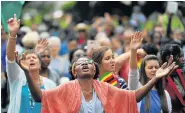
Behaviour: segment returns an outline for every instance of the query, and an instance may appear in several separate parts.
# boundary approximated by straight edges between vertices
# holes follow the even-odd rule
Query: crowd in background
[[[39,24],[32,23],[32,26],[26,26],[23,21],[17,35],[16,48],[20,56],[25,50],[34,48],[40,39],[47,39],[49,43],[48,46],[41,55],[40,63],[41,63],[40,75],[48,78],[54,82],[57,86],[71,80],[75,79],[69,71],[69,67],[72,66],[72,63],[82,56],[88,56],[94,58],[92,53],[95,48],[102,46],[107,46],[111,48],[116,58],[124,53],[131,51],[130,45],[131,39],[131,35],[137,31],[141,31],[142,33],[143,40],[140,48],[138,48],[137,55],[137,65],[138,69],[144,67],[140,67],[143,59],[147,54],[151,54],[156,55],[159,59],[165,50],[166,51],[172,47],[165,44],[175,44],[180,46],[183,54],[185,51],[185,25],[184,21],[185,17],[177,13],[173,14],[166,11],[163,15],[157,12],[152,13],[148,18],[142,12],[140,6],[135,6],[132,13],[130,17],[121,17],[118,15],[105,12],[103,16],[96,16],[92,18],[90,24],[85,22],[77,23],[74,22],[72,14],[68,13],[64,13],[62,17],[49,20],[45,19]],[[1,26],[1,96],[1,108],[6,111],[7,109],[10,98],[9,97],[9,87],[7,74],[6,70],[7,66],[6,61],[6,49],[8,38],[8,34],[3,30],[3,26]],[[129,71],[130,67],[129,60],[125,60],[122,64],[120,68],[116,73],[117,77],[122,78],[128,85]],[[183,71],[185,74],[185,65],[182,66]],[[176,54],[177,49],[175,49],[173,54]],[[129,89],[126,85],[122,87]],[[182,86],[182,92],[185,92],[184,89]],[[165,63],[164,58],[161,62]],[[146,84],[143,81],[142,85]],[[131,88],[132,90],[137,89],[135,88]],[[185,78],[185,76],[183,73],[183,77]]]

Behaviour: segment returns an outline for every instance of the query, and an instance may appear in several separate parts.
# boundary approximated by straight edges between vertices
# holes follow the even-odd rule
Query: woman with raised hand
[[[6,59],[7,69],[6,67],[7,75],[9,80],[10,92],[10,102],[9,106],[8,113],[38,113],[41,111],[41,107],[40,103],[35,102],[31,95],[30,91],[28,87],[28,82],[26,79],[25,74],[27,74],[27,71],[22,70],[19,65],[18,66],[20,60],[17,55],[19,54],[15,54],[16,42],[17,37],[17,33],[19,29],[20,24],[20,20],[16,20],[18,19],[14,13],[14,18],[12,18],[7,21],[9,32],[9,36],[7,46],[7,55]],[[38,43],[35,48],[35,50],[28,50],[24,52],[25,59],[26,59],[24,63],[25,65],[29,65],[33,76],[33,79],[37,86],[42,89],[50,89],[56,87],[55,83],[48,79],[44,77],[39,76],[40,67],[40,63],[39,59],[37,55],[45,49],[47,45],[47,40],[43,39],[38,42]]]
[[[127,89],[127,84],[125,80],[121,78],[116,75],[119,70],[120,69],[117,69],[121,67],[120,63],[121,61],[123,62],[127,59],[129,58],[129,53],[125,53],[121,56],[125,58],[123,58],[120,60],[115,59],[113,51],[111,50],[112,49],[106,46],[102,46],[102,47],[97,48],[93,50],[92,55],[92,59],[99,64],[99,68],[100,72],[98,76],[98,80],[101,81],[106,82],[112,85],[122,89]]]
[[[97,68],[97,64],[91,59],[87,57],[82,57],[72,64],[71,72],[76,79],[65,84],[61,85],[54,89],[50,90],[41,90],[38,86],[36,82],[33,78],[33,73],[32,66],[24,65],[25,58],[23,59],[21,64],[23,69],[27,71],[26,77],[29,82],[30,90],[35,101],[42,103],[42,113],[85,113],[89,112],[96,113],[138,113],[137,106],[136,102],[138,102],[150,91],[157,81],[164,77],[173,70],[176,65],[173,63],[166,65],[168,63],[164,63],[156,72],[156,76],[151,79],[148,83],[137,90],[133,91],[126,90],[122,90],[104,82],[101,82],[93,78],[99,74],[99,68]]]
[[[92,55],[92,59],[99,64],[99,67],[100,73],[98,77],[100,81],[108,82],[109,83],[119,88],[124,89],[128,89],[127,86],[127,84],[125,80],[117,76],[118,73],[120,69],[124,63],[124,62],[128,60],[130,56],[130,52],[127,52],[120,55],[115,58],[115,56],[111,48],[110,48],[106,46],[102,46],[104,47],[97,48],[93,50]],[[138,34],[137,36],[139,36]]]
[[[137,63],[137,59],[136,55],[137,53],[137,49],[140,47],[142,38],[141,35],[141,33],[136,33],[136,34],[132,36],[132,39],[130,45],[131,52],[130,61],[130,67],[128,81],[128,85],[130,90],[136,90],[138,89],[149,82],[149,81],[157,76],[156,74],[157,71],[160,67],[160,63],[158,58],[154,55],[146,55],[143,59],[140,67],[140,71],[138,70]],[[172,110],[171,101],[170,97],[167,91],[165,90],[161,79],[154,85],[152,89],[147,95],[144,99],[143,98],[139,104],[138,103],[138,108],[141,113],[158,113],[162,111],[164,113],[171,113]],[[170,59],[170,62],[172,62],[172,56]],[[136,36],[139,35],[139,37]],[[177,67],[178,66],[174,67],[177,68]]]

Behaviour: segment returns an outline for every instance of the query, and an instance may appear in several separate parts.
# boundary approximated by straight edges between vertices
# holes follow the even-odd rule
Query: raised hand
[[[171,62],[170,64],[166,62],[156,71],[156,78],[159,79],[168,75],[170,74],[168,73],[170,73],[177,68],[178,68],[178,64],[177,66],[174,61],[173,63]]]
[[[40,39],[37,44],[36,43],[35,50],[36,54],[40,54],[41,53],[47,48],[48,44],[48,43],[47,39]]]
[[[140,47],[143,39],[142,34],[142,32],[137,32],[131,36],[130,49],[136,49]]]
[[[20,18],[18,21],[17,18],[16,14],[14,14],[14,18],[11,18],[7,21],[8,27],[10,34],[11,37],[16,37],[16,35],[19,29],[20,25]]]
[[[16,61],[21,68],[25,71],[29,71],[29,65],[26,61],[26,58],[24,53],[19,57],[17,53],[15,51]]]

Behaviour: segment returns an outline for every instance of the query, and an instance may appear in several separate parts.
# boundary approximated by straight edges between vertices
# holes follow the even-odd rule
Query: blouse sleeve
[[[9,61],[7,57],[6,58],[6,62],[7,66],[6,64],[6,70],[7,74],[10,84],[15,83],[13,82],[18,82],[21,80],[19,79],[23,79],[26,77],[23,75],[25,73],[23,71],[18,64],[14,61]],[[23,74],[19,74],[22,73],[23,73]]]
[[[165,90],[166,97],[168,106],[168,109],[169,113],[173,112],[172,111],[172,107],[171,100],[169,93]]]
[[[129,69],[128,83],[128,88],[131,90],[135,90],[141,87],[142,86],[140,82],[139,81],[139,73],[138,69],[136,70]]]

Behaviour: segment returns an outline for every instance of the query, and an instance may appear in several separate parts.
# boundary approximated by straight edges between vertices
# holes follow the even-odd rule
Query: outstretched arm
[[[141,37],[142,33],[140,32],[136,32],[135,34],[131,36],[131,40],[130,47],[131,51],[130,62],[129,61],[130,65],[130,68],[134,70],[138,69],[137,68],[137,56],[136,58],[137,53],[137,49],[141,46],[142,40],[144,38]]]
[[[153,77],[147,84],[136,90],[136,101],[139,102],[142,100],[153,87],[158,80],[156,77]]]
[[[115,60],[116,66],[116,67],[115,70],[116,68],[115,72],[118,72],[123,64],[129,59],[130,55],[130,51],[125,53],[124,53],[118,56],[118,58],[117,56]]]
[[[131,66],[130,65],[131,70],[133,67],[133,69],[137,69],[137,64],[136,67],[134,62],[136,61],[134,57],[138,54],[143,56],[145,53],[142,49],[138,49],[138,47],[140,47],[143,38],[141,37],[142,33],[140,32],[136,32],[133,36],[133,38],[137,40],[137,41],[134,42],[130,44],[131,50],[131,51],[124,53],[117,57],[116,58],[115,60],[116,64],[116,72],[118,72],[123,64],[127,61],[128,61],[131,56],[133,60],[130,60],[133,62],[130,62]],[[130,55],[133,54],[132,56]],[[135,37],[137,38],[134,38]],[[140,42],[137,42],[138,41]]]
[[[25,58],[26,59],[24,54],[22,54],[22,58],[20,59],[19,60],[18,55],[16,52],[16,60],[17,62],[24,71],[26,76],[26,80],[27,79],[30,91],[33,97],[36,102],[41,102],[42,93],[40,87],[38,87],[38,85],[33,78],[33,76],[40,76],[38,75],[33,75],[33,74],[30,68],[30,64],[28,64],[25,62]],[[43,52],[46,48],[48,44],[48,41],[46,39],[42,39],[40,40],[39,40],[35,48],[36,55],[37,54],[39,54]]]
[[[30,64],[27,64],[25,60],[26,59],[24,54],[22,54],[22,58],[18,61],[18,63],[23,70],[24,70],[26,76],[26,80],[27,79],[30,91],[33,97],[36,102],[41,102],[42,93],[40,88],[34,79],[33,76],[40,76],[38,75],[33,75],[33,74],[30,68]]]
[[[156,76],[151,79],[148,83],[137,90],[136,91],[136,101],[139,102],[144,98],[153,87],[158,80],[164,77],[170,73],[171,72],[179,66],[175,65],[175,63],[171,63],[170,65],[167,65],[167,63],[165,63],[161,66],[162,67],[158,69],[156,73]]]
[[[9,35],[6,49],[6,55],[7,55],[6,59],[7,67],[6,69],[8,78],[10,85],[15,82],[17,82],[18,83],[20,79],[17,78],[19,78],[19,74],[21,69],[20,68],[15,61],[15,57],[14,54],[16,47],[16,36],[19,29],[20,24],[20,20],[17,20],[17,18],[15,14],[14,13],[14,18],[10,18],[7,22],[8,27],[9,31]],[[21,76],[20,78],[22,79]]]
[[[20,20],[17,20],[16,14],[14,14],[14,18],[10,18],[7,22],[9,31],[9,36],[7,46],[7,50],[6,51],[7,57],[9,61],[14,61],[15,59],[14,53],[16,48],[16,36],[19,29],[20,24]]]
[[[34,75],[32,75],[31,72],[27,72],[29,71],[25,72],[29,87],[30,91],[32,95],[32,96],[36,102],[41,102],[42,94],[41,90],[36,82],[34,81],[33,76],[36,76]],[[37,76],[39,76],[39,75],[35,75]]]
[[[32,71],[30,69],[30,65],[25,65],[25,56],[26,55],[22,54],[22,60],[19,62],[20,66],[24,71],[26,75],[26,79],[27,79],[30,91],[33,97],[36,102],[41,102],[42,94],[40,87],[38,87],[38,85],[33,78],[33,76],[40,76],[38,75],[33,75]],[[44,51],[47,47],[48,43],[47,39],[40,39],[35,47],[35,51],[37,55],[38,53],[38,55]]]
[[[131,36],[131,41],[130,45],[131,53],[129,62],[130,66],[128,80],[128,85],[129,89],[134,90],[138,89],[141,85],[139,81],[139,74],[137,68],[137,56],[136,58],[137,52],[137,50],[141,45],[143,37],[142,39],[142,33],[140,32],[136,32],[135,34]]]

